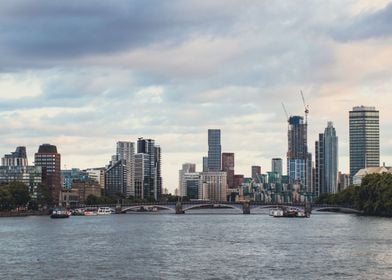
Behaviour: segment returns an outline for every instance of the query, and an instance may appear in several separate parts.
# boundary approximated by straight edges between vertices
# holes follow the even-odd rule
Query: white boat
[[[275,217],[282,217],[284,216],[284,212],[283,209],[278,208],[276,209],[272,209],[271,208],[270,213],[269,215]]]
[[[97,215],[111,215],[112,213],[112,209],[111,211],[110,207],[99,207],[97,213]]]

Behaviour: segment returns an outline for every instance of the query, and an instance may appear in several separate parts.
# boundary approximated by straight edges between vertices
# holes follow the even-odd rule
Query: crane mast
[[[309,105],[307,105],[302,91],[301,89],[300,91],[303,103],[305,110],[305,123],[307,123],[307,120],[309,112]]]

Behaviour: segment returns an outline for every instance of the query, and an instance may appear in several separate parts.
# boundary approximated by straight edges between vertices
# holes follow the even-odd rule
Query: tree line
[[[38,185],[35,190],[35,196],[36,197],[32,198],[28,186],[21,182],[14,181],[8,184],[4,184],[0,185],[0,211],[9,211],[15,209],[24,208],[28,208],[32,210],[37,210],[43,207],[46,207],[52,205],[52,199],[49,190],[43,185]]]
[[[335,194],[322,194],[318,199],[317,203],[322,203],[344,205],[352,206],[363,211],[365,215],[387,216],[392,218],[392,174],[388,173],[384,173],[382,174],[369,174],[364,177],[360,186],[351,186],[340,192]]]

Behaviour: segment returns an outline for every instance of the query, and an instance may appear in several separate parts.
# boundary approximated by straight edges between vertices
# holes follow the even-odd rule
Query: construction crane
[[[286,116],[287,122],[289,119],[289,114],[288,114],[285,106],[283,102],[281,103]]]
[[[304,96],[302,90],[300,90],[301,95],[303,103],[305,110],[305,123],[307,123],[307,119],[309,112],[309,105],[306,104]]]

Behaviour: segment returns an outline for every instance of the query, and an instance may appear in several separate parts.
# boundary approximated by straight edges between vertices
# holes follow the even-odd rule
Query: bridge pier
[[[182,205],[180,201],[177,201],[175,208],[175,214],[185,214],[185,212],[182,207]]]
[[[115,207],[115,213],[117,214],[121,214],[122,212],[122,205],[118,200]]]
[[[248,202],[244,202],[246,203],[243,203],[242,207],[243,211],[243,214],[250,214],[250,203]]]

